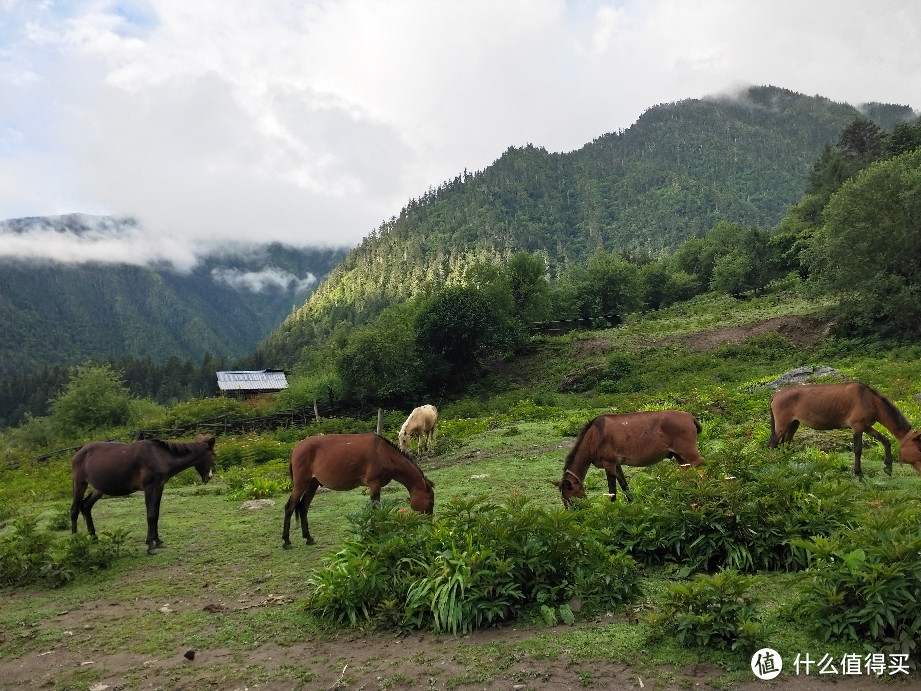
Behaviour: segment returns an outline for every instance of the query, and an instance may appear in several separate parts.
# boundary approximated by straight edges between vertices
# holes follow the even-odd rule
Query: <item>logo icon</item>
[[[779,675],[783,667],[782,658],[778,652],[770,648],[762,648],[755,653],[751,659],[751,668],[756,677],[762,680],[769,680],[773,679]]]

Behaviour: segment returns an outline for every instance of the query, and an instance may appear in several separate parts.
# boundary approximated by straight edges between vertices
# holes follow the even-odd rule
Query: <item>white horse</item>
[[[409,450],[412,437],[418,437],[417,449],[421,454],[423,447],[428,450],[434,449],[438,412],[435,406],[427,404],[414,409],[401,427],[398,438],[400,450],[405,452]]]

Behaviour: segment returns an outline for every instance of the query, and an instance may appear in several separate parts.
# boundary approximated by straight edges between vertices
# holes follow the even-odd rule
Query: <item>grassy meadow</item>
[[[173,479],[163,496],[159,533],[168,546],[155,556],[146,555],[143,496],[101,499],[92,512],[109,555],[89,571],[80,567],[97,545],[69,546],[69,454],[38,463],[12,455],[0,471],[0,562],[7,571],[0,593],[0,677],[22,688],[418,688],[422,679],[429,688],[542,688],[561,679],[543,666],[573,660],[572,683],[588,688],[604,685],[610,660],[638,673],[654,688],[678,688],[688,683],[681,670],[706,665],[711,685],[727,689],[754,679],[748,663],[754,650],[768,646],[783,655],[788,682],[795,655],[902,653],[915,665],[921,616],[921,476],[896,461],[891,478],[883,473],[882,446],[865,436],[862,483],[853,478],[851,431],[817,432],[801,427],[791,448],[768,450],[770,389],[763,385],[794,367],[825,364],[890,396],[910,421],[921,425],[921,348],[834,342],[812,323],[822,306],[791,291],[743,300],[709,297],[636,318],[615,329],[535,337],[524,354],[498,363],[466,398],[436,402],[441,412],[436,450],[419,461],[437,488],[433,517],[403,512],[409,496],[396,482],[384,489],[382,508],[370,509],[366,492],[318,492],[308,516],[316,544],[307,548],[292,525],[293,550],[281,550],[282,513],[288,490],[286,460],[297,440],[319,432],[373,430],[376,419],[323,420],[320,425],[217,440],[217,478],[203,486],[192,469]],[[564,511],[556,488],[565,455],[582,425],[599,413],[665,408],[686,409],[703,423],[698,445],[708,465],[706,475],[678,470],[669,460],[647,469],[625,469],[635,501],[606,502],[603,471],[589,470],[588,499]],[[407,411],[386,411],[385,434],[393,441]],[[26,572],[25,555],[43,553],[20,583],[10,578],[12,564]],[[397,651],[372,646],[397,640],[417,644]],[[885,682],[918,683],[913,676],[883,674]],[[758,323],[788,319],[782,329],[757,329]],[[244,509],[251,499],[270,499],[275,505]]]

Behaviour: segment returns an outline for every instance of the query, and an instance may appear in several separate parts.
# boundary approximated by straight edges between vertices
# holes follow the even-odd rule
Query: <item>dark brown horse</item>
[[[614,501],[618,482],[629,500],[631,499],[622,466],[643,467],[657,463],[665,458],[675,458],[684,466],[699,466],[703,464],[697,445],[697,436],[702,429],[698,420],[691,414],[675,410],[663,410],[620,414],[603,414],[588,422],[581,431],[574,446],[565,459],[563,478],[557,485],[561,491],[563,502],[568,505],[572,498],[585,498],[584,479],[591,465],[602,468],[606,472],[610,498]]]
[[[145,496],[148,530],[146,540],[149,554],[154,554],[163,544],[158,535],[158,522],[162,495],[165,483],[176,474],[194,466],[205,483],[211,479],[215,456],[213,436],[199,436],[195,442],[180,442],[151,439],[132,443],[94,442],[82,446],[72,457],[73,501],[70,513],[72,532],[76,534],[78,515],[82,512],[90,535],[96,535],[91,512],[93,505],[104,495],[123,496],[142,490]],[[91,493],[83,497],[88,486],[92,487]]]
[[[289,469],[292,483],[292,492],[285,508],[283,532],[283,548],[291,549],[289,536],[291,517],[295,510],[301,525],[302,535],[308,545],[315,544],[308,527],[307,512],[317,490],[321,485],[331,490],[348,491],[362,485],[369,487],[371,502],[379,501],[381,489],[394,479],[410,491],[410,506],[418,512],[432,513],[434,505],[434,486],[414,461],[387,440],[375,433],[322,435],[308,438],[298,443],[292,451]]]
[[[773,396],[770,404],[771,422],[771,433],[767,446],[772,449],[781,443],[790,443],[800,423],[817,430],[843,429],[850,428],[853,432],[854,474],[862,478],[861,459],[863,433],[870,435],[883,445],[885,456],[885,472],[891,475],[892,467],[891,445],[887,437],[872,427],[877,421],[899,441],[899,458],[921,474],[921,431],[914,430],[904,416],[890,400],[867,385],[857,382],[845,383],[794,385],[782,389]]]

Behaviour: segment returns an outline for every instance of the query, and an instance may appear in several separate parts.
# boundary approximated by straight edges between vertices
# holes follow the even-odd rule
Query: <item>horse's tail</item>
[[[770,416],[770,436],[766,446],[769,448],[774,448],[777,444],[774,409],[772,405],[769,406]]]

